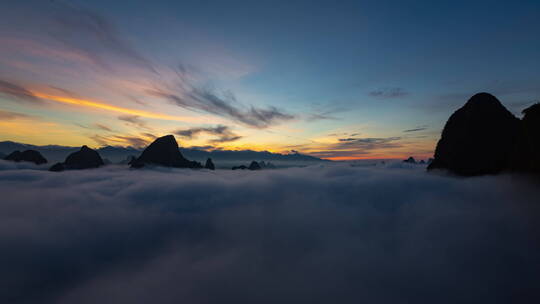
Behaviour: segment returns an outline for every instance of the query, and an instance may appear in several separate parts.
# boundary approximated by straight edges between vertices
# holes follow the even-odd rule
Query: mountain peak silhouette
[[[132,162],[131,167],[134,168],[140,168],[149,165],[154,165],[179,168],[202,168],[201,164],[195,161],[190,161],[183,157],[182,153],[179,150],[178,143],[173,135],[167,135],[156,139],[144,150],[139,158]]]
[[[30,162],[34,163],[38,165],[47,163],[48,162],[38,151],[32,150],[26,150],[22,152],[21,152],[17,150],[13,152],[4,158],[6,160],[18,162],[24,161],[25,162]]]
[[[80,150],[69,154],[63,163],[57,163],[52,166],[48,171],[58,172],[66,170],[75,170],[97,168],[105,165],[105,164],[99,153],[85,145],[80,148]]]
[[[486,174],[496,174],[507,168],[510,154],[511,154],[515,143],[515,138],[520,125],[520,120],[507,110],[496,97],[488,93],[478,93],[471,97],[466,104],[451,115],[444,128],[436,148],[434,161],[428,166],[428,170],[437,169],[446,169],[458,175],[470,176]]]
[[[205,164],[204,168],[207,169],[211,170],[215,170],[215,166],[211,158],[208,158]]]

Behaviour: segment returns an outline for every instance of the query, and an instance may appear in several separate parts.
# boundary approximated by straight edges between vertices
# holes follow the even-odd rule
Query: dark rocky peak
[[[254,161],[252,161],[248,168],[250,170],[261,170],[261,167],[258,162]]]
[[[179,168],[202,168],[201,164],[197,162],[185,159],[179,150],[178,145],[173,135],[169,135],[158,138],[143,151],[140,157],[135,160],[131,165],[132,168],[140,168],[146,165],[154,165]]]
[[[211,158],[208,158],[206,161],[204,168],[207,169],[211,170],[215,170],[215,168],[214,163],[213,163]]]
[[[485,92],[481,92],[474,95],[464,104],[463,108],[478,109],[482,111],[489,107],[492,107],[506,110],[502,103],[493,95]]]
[[[81,147],[79,151],[72,153],[67,157],[63,165],[67,169],[84,169],[97,168],[104,165],[104,162],[98,152],[90,148],[85,145]]]
[[[22,152],[18,151],[15,151],[10,154],[4,158],[6,160],[18,162],[30,162],[34,163],[38,165],[47,163],[47,159],[46,159],[42,156],[40,152],[33,150],[26,150]]]
[[[402,161],[405,163],[417,164],[415,163],[417,163],[415,159],[413,158],[415,157],[410,157]]]
[[[433,162],[428,166],[428,170],[437,169],[445,169],[457,175],[470,176],[486,174],[495,174],[500,172],[508,166],[509,158],[514,146],[516,136],[519,130],[520,121],[501,104],[499,100],[489,93],[480,93],[471,97],[466,104],[451,115],[444,128],[440,139],[437,145]]]

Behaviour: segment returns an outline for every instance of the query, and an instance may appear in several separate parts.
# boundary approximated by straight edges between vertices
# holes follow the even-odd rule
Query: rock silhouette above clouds
[[[67,157],[63,163],[57,163],[50,168],[49,171],[57,172],[67,170],[76,170],[97,168],[102,166],[105,164],[98,152],[90,148],[85,145],[81,147],[79,151],[72,153]]]
[[[521,121],[505,108],[496,97],[487,93],[480,93],[471,97],[466,104],[451,115],[446,124],[436,148],[434,160],[428,165],[428,170],[439,169],[445,169],[457,175],[470,176],[486,174],[495,174],[499,173],[507,168],[510,156],[513,150]]]
[[[207,169],[211,170],[215,170],[215,166],[214,163],[213,163],[211,158],[208,158],[205,164],[204,168]]]
[[[178,144],[173,135],[167,135],[157,139],[144,150],[139,158],[132,162],[131,167],[134,168],[140,168],[149,165],[153,165],[178,168],[202,168],[202,166],[199,162],[186,160],[179,150]]]
[[[15,151],[10,154],[4,158],[6,160],[18,162],[24,161],[25,162],[30,162],[34,163],[38,165],[47,163],[47,159],[46,159],[42,156],[40,152],[33,150],[27,150],[22,152],[18,151]]]

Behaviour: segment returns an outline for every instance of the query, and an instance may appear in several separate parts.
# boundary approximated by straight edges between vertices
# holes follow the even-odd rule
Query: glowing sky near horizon
[[[0,139],[33,144],[143,146],[158,136],[174,134],[183,147],[267,150],[274,152],[295,151],[329,159],[430,157],[447,117],[473,94],[480,91],[492,92],[516,115],[528,105],[540,99],[540,3],[536,1],[454,1],[450,3],[384,1],[212,1],[3,1],[0,5]]]

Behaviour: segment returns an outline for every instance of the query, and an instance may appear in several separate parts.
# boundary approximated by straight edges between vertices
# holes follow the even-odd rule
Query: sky
[[[109,145],[144,147],[157,136],[174,134],[181,146],[205,149],[247,149],[286,153],[298,152],[335,160],[373,158],[431,157],[447,117],[476,92],[486,91],[496,95],[517,117],[524,108],[540,99],[540,1],[305,1],[7,1],[0,2],[0,139],[40,145],[52,144],[73,146],[88,145],[94,147]]]

